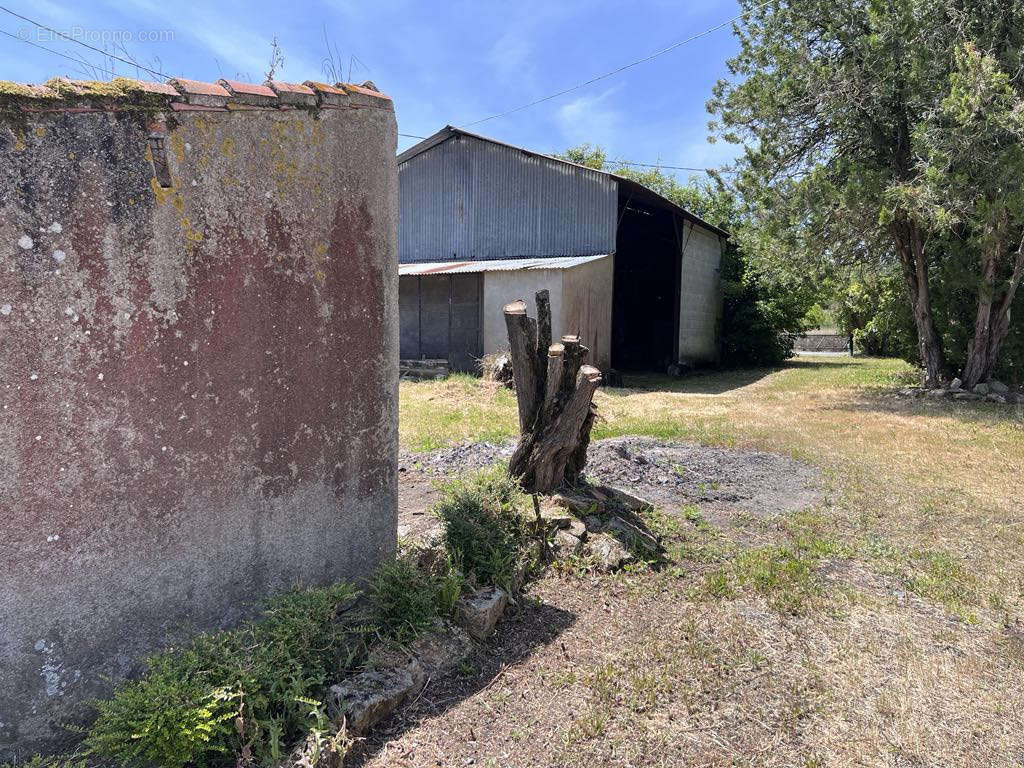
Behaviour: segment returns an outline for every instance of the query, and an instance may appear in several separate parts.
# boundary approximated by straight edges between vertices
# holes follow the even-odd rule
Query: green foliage
[[[814,295],[804,287],[783,275],[754,271],[747,260],[746,254],[740,247],[730,244],[723,255],[721,274],[723,297],[722,323],[720,331],[721,361],[724,367],[742,367],[778,364],[792,356],[795,336],[804,329],[804,318]]]
[[[413,549],[401,553],[393,560],[379,565],[370,580],[368,591],[373,612],[373,621],[376,628],[386,636],[399,642],[408,642],[432,626],[438,617],[453,615],[457,598],[461,595],[464,581],[446,556],[426,563],[423,552]]]
[[[744,245],[759,269],[776,275],[797,274],[816,276],[826,300],[835,299],[848,313],[843,322],[868,350],[917,357],[916,328],[908,344],[905,319],[912,318],[907,283],[926,283],[931,299],[919,319],[927,335],[929,317],[934,317],[941,351],[927,345],[934,368],[946,357],[956,369],[1002,332],[1000,300],[1012,300],[1013,259],[1024,223],[1024,193],[1019,182],[1024,166],[1024,81],[1021,77],[1024,7],[1020,2],[923,0],[762,4],[754,0],[741,0],[745,15],[737,28],[741,51],[729,61],[730,77],[718,83],[708,107],[718,118],[711,126],[717,137],[745,146],[735,185],[751,220]],[[1020,321],[1013,324],[1002,350],[1004,369],[1022,370]],[[975,327],[975,314],[991,301],[997,306],[990,321]],[[880,295],[877,314],[869,300]]]
[[[85,740],[87,752],[125,766],[158,766],[164,768],[213,765],[235,754],[264,765],[282,759],[283,751],[311,726],[307,700],[319,694],[346,644],[346,636],[336,619],[338,607],[357,594],[348,584],[338,584],[327,588],[290,592],[269,600],[259,618],[234,630],[202,635],[182,649],[158,653],[147,660],[147,671],[140,679],[120,684],[111,699],[97,702],[98,717]]]
[[[442,522],[445,545],[455,565],[469,578],[478,583],[497,585],[514,592],[517,573],[526,565],[531,534],[527,518],[523,513],[526,497],[516,480],[508,477],[507,466],[499,464],[490,468],[462,475],[441,485],[442,498],[434,510]]]
[[[571,148],[562,153],[556,153],[554,157],[597,170],[603,170],[606,160],[606,152],[600,147],[592,147],[588,142]]]
[[[0,768],[86,768],[87,763],[86,759],[78,755],[70,754],[44,755],[36,754],[25,760],[0,763]]]
[[[890,267],[883,267],[876,270],[866,267],[857,267],[847,273],[845,282],[837,292],[837,316],[842,332],[853,335],[856,348],[862,353],[873,356],[896,357],[913,362],[918,362],[914,322],[910,307],[906,299],[906,289],[897,270]]]

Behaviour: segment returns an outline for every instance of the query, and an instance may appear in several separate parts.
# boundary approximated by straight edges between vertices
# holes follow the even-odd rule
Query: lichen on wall
[[[0,100],[22,112],[0,125],[0,339],[0,615],[0,758],[73,739],[62,726],[86,715],[86,701],[132,670],[142,654],[184,632],[236,622],[259,597],[287,586],[359,577],[394,548],[397,361],[395,123],[390,101],[314,108],[252,107],[233,94],[217,107],[193,103],[187,80],[175,95],[61,81],[23,91],[0,87]]]

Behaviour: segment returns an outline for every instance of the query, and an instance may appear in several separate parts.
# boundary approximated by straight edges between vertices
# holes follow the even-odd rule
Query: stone
[[[989,393],[985,398],[987,401],[1002,404],[1008,403],[1006,398],[1003,394]]]
[[[989,384],[982,382],[976,385],[973,389],[973,393],[983,396],[989,394]]]
[[[607,573],[617,570],[627,563],[632,561],[633,557],[627,549],[615,537],[605,534],[591,538],[589,542],[589,550],[594,557],[599,568]]]
[[[602,486],[602,490],[612,499],[626,508],[632,511],[639,511],[644,509],[648,509],[654,507],[651,503],[623,489],[611,486]]]
[[[551,501],[555,504],[571,511],[576,514],[581,516],[591,514],[598,510],[599,506],[598,502],[589,498],[570,496],[562,494],[556,494],[551,497]]]
[[[950,384],[950,390],[958,390],[962,388],[962,380],[959,378],[954,378]]]
[[[983,395],[970,392],[962,391],[954,394],[954,400],[961,401],[979,401],[985,398]]]
[[[445,674],[453,670],[468,657],[473,648],[473,643],[467,632],[454,624],[445,622],[436,629],[422,635],[409,645],[408,650],[421,664],[428,678],[434,678]]]
[[[593,515],[588,515],[583,518],[583,523],[587,531],[593,533],[598,533],[604,530],[604,525],[600,517]]]
[[[547,523],[549,527],[560,529],[568,529],[575,518],[566,512],[566,508],[552,503],[545,503],[540,506],[541,518]]]
[[[605,531],[613,533],[630,550],[641,550],[653,556],[658,552],[659,544],[657,537],[648,531],[618,516],[610,519],[605,526]]]
[[[586,539],[588,528],[584,522],[576,518],[572,518],[570,525],[566,528],[567,532],[581,541]]]
[[[1003,395],[1007,394],[1009,391],[1009,387],[1003,383],[997,380],[991,380],[989,383],[989,389],[991,393]]]
[[[930,398],[943,398],[947,396],[948,392],[947,389],[937,388],[935,389],[931,389],[926,391],[926,396]]]
[[[921,389],[912,387],[900,390],[899,394],[904,397],[918,397],[921,393]]]
[[[456,607],[456,620],[470,635],[479,640],[483,640],[493,634],[497,622],[503,614],[508,602],[508,593],[498,587],[489,587],[478,590],[471,595],[460,598]]]
[[[422,664],[414,659],[397,668],[367,670],[329,688],[327,700],[328,715],[336,722],[340,722],[344,717],[348,731],[352,735],[360,735],[395,711],[409,696],[419,692],[427,677]]]
[[[576,555],[581,552],[583,545],[582,541],[567,530],[558,530],[555,535],[553,545],[558,555],[562,556],[569,555]]]

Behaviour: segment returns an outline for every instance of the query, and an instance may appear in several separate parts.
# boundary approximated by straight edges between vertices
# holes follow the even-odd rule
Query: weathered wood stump
[[[530,493],[549,493],[563,485],[575,485],[583,469],[596,410],[592,397],[601,380],[601,372],[594,367],[582,364],[589,350],[581,344],[578,336],[563,336],[560,343],[552,343],[551,313],[548,290],[536,293],[537,320],[527,316],[525,303],[520,300],[504,306],[504,313],[510,345],[521,433],[520,441],[510,462],[509,470]]]

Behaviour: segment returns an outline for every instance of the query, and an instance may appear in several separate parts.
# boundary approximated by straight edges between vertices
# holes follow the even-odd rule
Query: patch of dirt
[[[645,438],[625,437],[595,441],[589,448],[586,475],[593,482],[620,487],[646,499],[667,512],[678,512],[683,505],[696,504],[710,521],[724,523],[735,517],[766,519],[813,505],[821,500],[817,469],[790,458],[766,452],[727,449]],[[436,481],[458,472],[485,467],[511,456],[514,444],[470,443],[422,454],[400,453],[399,513],[400,535],[418,537],[434,528],[434,519],[424,511],[437,500]]]
[[[704,513],[742,514],[764,519],[811,506],[821,500],[817,469],[793,459],[773,453],[722,448],[644,438],[614,438],[594,443],[588,453],[587,476],[603,484],[623,487],[666,509],[682,504],[698,504]]]

